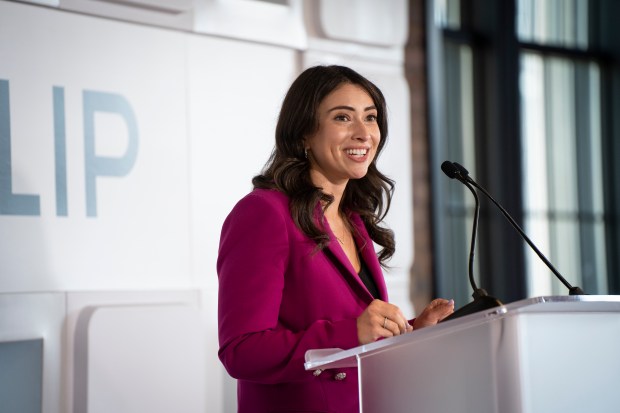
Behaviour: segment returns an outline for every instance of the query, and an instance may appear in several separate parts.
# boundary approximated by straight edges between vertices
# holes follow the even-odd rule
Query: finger
[[[394,333],[390,328],[391,321],[388,319],[384,317],[382,317],[377,329],[379,332],[379,337],[383,337],[386,338],[394,336]]]
[[[448,316],[454,312],[454,301],[450,299],[448,303],[444,305],[443,310],[441,314],[440,319],[442,319]]]
[[[406,328],[406,332],[410,332],[413,331],[413,325],[410,324],[408,320],[407,321]]]
[[[408,320],[404,315],[400,309],[400,308],[394,305],[390,305],[391,315],[388,316],[398,327],[400,334],[403,334],[411,330]]]
[[[441,303],[430,309],[428,314],[429,318],[437,322],[443,319],[454,312],[454,304],[453,300],[446,300],[446,302]]]
[[[408,323],[407,319],[403,316],[401,311],[396,307],[394,306],[393,310],[391,314],[387,316],[388,323],[389,327],[388,329],[396,335],[403,334],[408,331]]]
[[[437,298],[437,299],[432,300],[428,307],[431,309],[435,308],[439,306],[450,305],[454,305],[454,301],[441,298]]]
[[[388,331],[391,333],[390,336],[394,336],[402,334],[399,325],[394,321],[387,317],[384,317],[384,320],[382,326],[383,329]]]
[[[401,328],[402,333],[405,333],[412,330],[412,328],[408,321],[407,317],[405,317],[403,313],[399,309],[399,314],[400,320],[403,322],[399,322],[399,325]]]
[[[374,314],[380,316],[380,325],[382,329],[390,330],[395,336],[412,330],[413,328],[409,323],[407,318],[403,314],[399,307],[389,303],[377,299],[373,300],[369,306],[369,310]],[[384,329],[383,325],[386,316],[389,321]]]
[[[412,329],[407,318],[398,307],[396,307],[397,313],[395,320],[397,320],[400,329],[403,334]]]
[[[408,330],[409,325],[408,320],[403,316],[399,316],[397,320],[395,323],[398,327],[400,334],[402,334],[406,333],[409,329]]]

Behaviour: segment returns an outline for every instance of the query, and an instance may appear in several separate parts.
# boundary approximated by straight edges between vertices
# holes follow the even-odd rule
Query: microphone
[[[454,168],[453,174],[461,178],[463,183],[467,182],[477,188],[487,196],[499,209],[512,226],[521,236],[558,279],[559,279],[569,291],[569,295],[587,295],[580,287],[571,285],[539,250],[505,209],[481,186],[470,177],[468,171],[461,165],[456,162],[451,163]],[[450,163],[450,162],[447,161],[443,163]]]
[[[488,309],[503,305],[499,300],[491,296],[483,289],[477,287],[474,277],[474,266],[475,246],[477,233],[479,213],[480,208],[478,195],[472,186],[462,174],[461,170],[449,161],[444,161],[441,166],[442,171],[451,179],[456,179],[463,183],[473,194],[475,201],[475,210],[472,231],[469,259],[469,280],[473,290],[472,296],[475,300],[467,304],[457,310],[447,317],[440,321],[446,321]]]

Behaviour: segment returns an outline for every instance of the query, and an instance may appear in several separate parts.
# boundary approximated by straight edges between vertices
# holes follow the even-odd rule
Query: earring
[[[306,159],[308,159],[308,152],[307,148],[304,148],[304,154]]]

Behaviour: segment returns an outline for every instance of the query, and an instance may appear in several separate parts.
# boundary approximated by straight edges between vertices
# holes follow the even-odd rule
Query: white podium
[[[305,369],[310,370],[358,366],[361,413],[392,413],[407,412],[434,413],[473,412],[477,413],[620,412],[620,296],[555,296],[533,298],[473,314],[392,338],[344,351],[336,349],[309,350],[306,354]]]

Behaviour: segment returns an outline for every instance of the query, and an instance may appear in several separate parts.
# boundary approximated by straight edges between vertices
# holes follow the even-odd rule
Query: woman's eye
[[[375,122],[377,121],[377,115],[373,114],[372,115],[368,115],[367,118],[368,121]]]
[[[335,120],[340,121],[347,121],[348,119],[349,118],[345,115],[337,115],[335,118]]]

